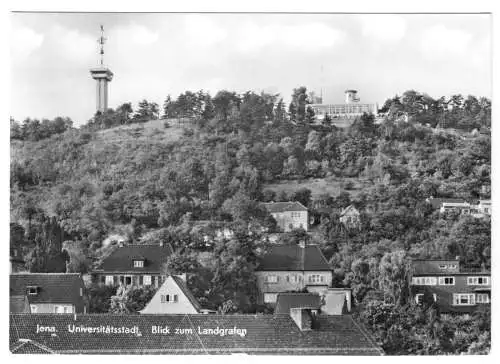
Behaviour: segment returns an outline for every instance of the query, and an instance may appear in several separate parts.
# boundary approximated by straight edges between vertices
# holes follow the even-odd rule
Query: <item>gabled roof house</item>
[[[88,311],[84,298],[85,287],[81,275],[77,273],[24,273],[22,274],[10,274],[10,281],[11,312],[21,310],[25,310],[22,297],[26,297],[29,305],[29,311],[32,313],[82,313]]]

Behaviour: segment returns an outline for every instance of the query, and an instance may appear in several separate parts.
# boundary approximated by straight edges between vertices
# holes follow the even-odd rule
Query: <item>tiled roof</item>
[[[49,354],[54,353],[54,351],[34,341],[30,340],[20,340],[16,342],[14,342],[10,345],[10,349],[11,353],[16,354]]]
[[[104,260],[97,271],[112,272],[118,273],[122,272],[151,273],[160,273],[163,265],[167,260],[173,251],[171,246],[168,244],[163,247],[159,245],[141,245],[133,244],[119,247],[106,258]],[[134,267],[133,259],[144,259],[144,267]]]
[[[28,273],[18,274],[10,274],[10,296],[19,296],[27,294],[27,287],[32,286],[38,287],[37,295],[28,295],[28,299],[29,303],[71,303],[78,307],[83,306],[83,298],[80,294],[80,288],[84,289],[84,283],[79,273]]]
[[[279,293],[277,298],[276,307],[274,313],[277,314],[290,314],[290,308],[302,308],[319,309],[321,305],[321,297],[316,293]]]
[[[24,295],[12,295],[14,296],[10,296],[10,312],[13,313],[28,313],[30,312],[28,300],[26,296]]]
[[[308,211],[308,209],[303,205],[299,202],[295,201],[290,201],[292,202],[279,202],[263,203],[263,206],[271,213],[279,213],[289,211]]]
[[[332,270],[326,259],[317,245],[306,245],[304,249],[298,245],[273,245],[270,249],[260,260],[260,264],[257,270],[266,271],[319,271]]]
[[[185,281],[181,278],[177,276],[173,275],[170,277],[172,277],[174,281],[178,286],[186,297],[197,311],[199,312],[202,308],[200,304],[193,294],[192,293],[187,286]]]
[[[23,314],[10,314],[10,345],[22,339],[33,340],[61,354],[106,354],[218,354],[237,353],[260,354],[299,354],[380,355],[384,352],[377,346],[363,328],[348,315],[340,316],[318,317],[319,328],[308,331],[301,331],[289,315],[107,315],[91,314],[87,315]],[[226,331],[224,336],[219,333],[203,334],[203,329],[232,329],[233,333]],[[169,328],[170,333],[161,334],[153,332],[152,327]],[[53,327],[55,332],[36,332],[37,327]],[[92,332],[81,330],[89,328],[97,328]],[[114,329],[122,331],[114,333],[105,333]],[[185,331],[175,333],[177,328]]]

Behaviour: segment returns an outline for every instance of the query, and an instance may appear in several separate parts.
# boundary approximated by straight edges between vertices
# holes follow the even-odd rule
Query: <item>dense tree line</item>
[[[127,242],[157,243],[161,241],[172,244],[177,252],[164,268],[171,273],[188,273],[190,287],[201,301],[222,312],[252,312],[265,309],[254,304],[257,256],[265,251],[267,244],[259,231],[276,231],[276,223],[261,206],[260,202],[297,200],[308,207],[313,218],[313,232],[306,237],[319,245],[334,268],[335,285],[353,288],[355,301],[361,305],[372,292],[384,291],[385,303],[394,306],[400,320],[409,320],[403,308],[409,305],[407,281],[409,258],[460,258],[464,265],[491,266],[490,220],[449,214],[441,215],[424,202],[429,197],[459,197],[471,201],[490,197],[491,139],[489,135],[467,131],[490,126],[491,102],[481,98],[452,98],[454,105],[445,111],[447,120],[455,120],[457,131],[437,130],[443,108],[424,94],[410,91],[390,100],[382,107],[387,116],[381,122],[372,115],[361,115],[346,129],[337,128],[329,122],[318,124],[309,105],[314,99],[303,86],[294,90],[288,107],[279,96],[249,92],[243,94],[222,90],[212,97],[207,92],[184,92],[175,100],[168,96],[163,106],[163,117],[184,119],[184,135],[177,141],[143,142],[132,138],[118,141],[103,139],[98,130],[159,118],[158,106],[144,100],[135,114],[129,103],[96,116],[86,127],[45,138],[28,138],[12,144],[11,177],[11,219],[16,225],[13,236],[23,244],[27,268],[33,271],[57,271],[61,268],[48,267],[44,257],[63,253],[52,242],[65,242],[65,256],[58,257],[69,271],[88,272],[114,247],[102,242],[117,234]],[[299,189],[288,193],[272,191],[265,186],[270,183],[331,177],[346,179],[336,195],[312,196],[310,189]],[[152,292],[100,292],[98,286],[91,288],[106,298],[93,298],[96,311],[135,312],[134,299],[143,302]],[[359,226],[351,228],[339,224],[339,212],[352,203],[361,213]],[[293,243],[306,236],[298,231],[280,237],[282,243]],[[362,191],[352,194],[352,178],[364,183]],[[232,237],[220,237],[224,227],[236,232]]]
[[[34,141],[40,141],[38,140],[49,138],[53,135],[61,134],[73,127],[73,121],[67,117],[57,117],[51,120],[49,119],[41,119],[43,120],[27,118],[21,123],[20,123],[12,118],[10,120],[10,136],[11,140]]]

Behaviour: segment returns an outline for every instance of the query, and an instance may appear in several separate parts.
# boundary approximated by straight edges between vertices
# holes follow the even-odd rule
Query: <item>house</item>
[[[491,273],[483,269],[478,269],[468,270],[460,269],[459,260],[412,260],[412,276],[410,284],[412,297],[417,304],[422,304],[426,296],[430,299],[436,302],[442,312],[447,312],[470,313],[485,305],[489,305],[491,301]]]
[[[288,313],[291,308],[307,308],[313,310],[322,315],[340,315],[349,313],[352,309],[352,292],[350,288],[329,288],[322,291],[312,293],[306,292],[292,292],[280,293],[278,294],[274,314]]]
[[[188,288],[186,282],[186,273],[180,276],[172,275],[168,276],[151,300],[140,313],[143,314],[193,314],[202,313],[202,308],[200,304]]]
[[[478,200],[480,201],[476,204],[471,206],[471,215],[477,218],[482,218],[491,216],[492,208],[491,204],[491,200]]]
[[[339,219],[340,221],[345,227],[350,228],[355,228],[359,227],[360,223],[360,214],[358,210],[352,205],[349,205],[341,211]]]
[[[383,351],[375,342],[365,328],[350,315],[327,316],[313,315],[309,309],[294,308],[287,314],[270,315],[266,314],[205,315],[201,314],[139,315],[113,315],[91,314],[80,315],[30,314],[10,314],[9,343],[11,352],[18,354],[42,353],[73,354],[178,354],[182,355],[197,354],[205,355],[209,354],[312,355],[383,355]]]
[[[295,201],[289,202],[279,202],[263,203],[263,205],[276,221],[278,226],[282,231],[287,232],[296,229],[301,228],[307,231],[309,218],[308,215],[308,209],[299,202]]]
[[[307,244],[301,242],[300,244],[288,245],[273,245],[264,255],[259,261],[259,265],[256,272],[257,284],[260,293],[259,298],[259,302],[274,304],[276,302],[278,293],[294,291],[301,291],[306,290],[310,292],[315,292],[322,291],[330,287],[332,282],[332,270],[323,254],[317,245]]]
[[[111,286],[125,285],[138,287],[149,286],[160,287],[166,277],[162,272],[163,266],[167,261],[168,257],[173,253],[173,249],[170,244],[146,245],[131,244],[119,247],[111,253],[108,257],[104,259],[100,267],[93,272],[93,274],[99,283]]]
[[[85,302],[84,293],[85,288],[83,280],[80,274],[76,273],[27,273],[23,274],[10,274],[10,281],[11,312],[25,311],[20,297],[26,297],[29,307],[29,312],[34,314],[53,313],[84,313],[88,310]]]
[[[431,198],[426,199],[426,202],[430,204],[435,210],[439,209],[440,213],[443,213],[453,211],[458,212],[462,214],[471,214],[471,204],[467,202],[467,201],[463,199],[447,198],[435,198],[431,197]]]
[[[10,252],[10,274],[14,273],[21,272],[25,270],[25,263],[22,256],[21,248],[19,247],[12,247],[11,245]]]

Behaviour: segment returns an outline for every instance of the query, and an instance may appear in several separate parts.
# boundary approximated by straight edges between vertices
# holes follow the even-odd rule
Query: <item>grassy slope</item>
[[[349,192],[352,197],[354,197],[362,191],[364,187],[368,186],[370,182],[357,178],[339,178],[331,176],[332,177],[320,178],[315,178],[298,180],[282,181],[278,183],[268,184],[264,186],[264,189],[274,190],[277,193],[284,191],[288,194],[302,188],[307,188],[311,190],[312,197],[315,198],[322,194],[327,193],[335,197],[344,191]],[[349,190],[345,190],[345,184],[350,181],[353,183],[353,188]]]

